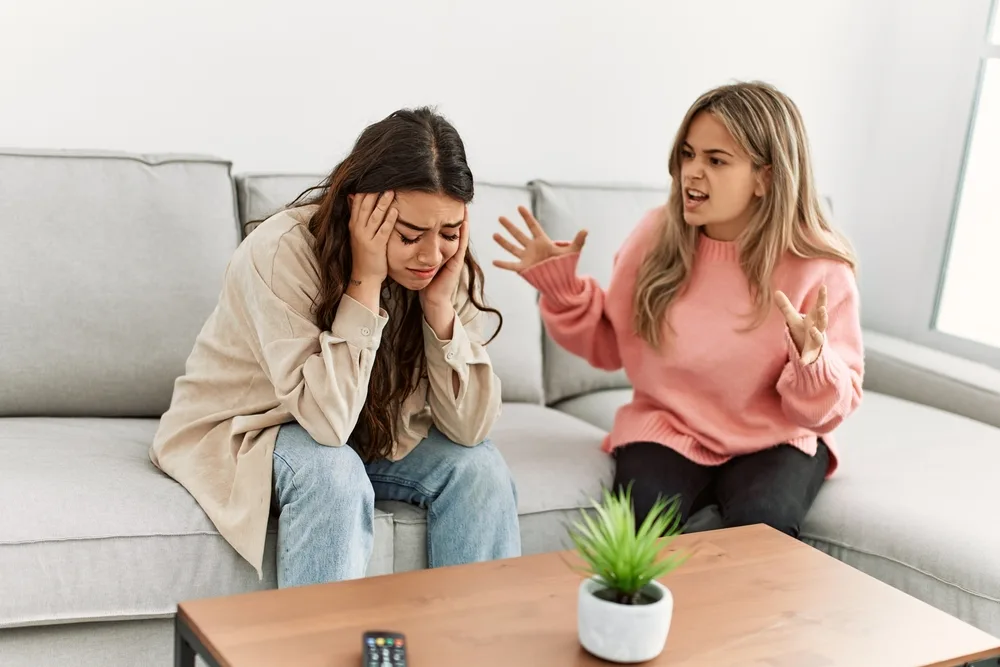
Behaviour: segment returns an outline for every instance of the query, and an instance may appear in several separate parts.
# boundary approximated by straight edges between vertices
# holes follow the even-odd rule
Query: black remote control
[[[402,633],[386,631],[373,631],[364,632],[362,640],[362,667],[407,667],[407,650],[405,637]]]

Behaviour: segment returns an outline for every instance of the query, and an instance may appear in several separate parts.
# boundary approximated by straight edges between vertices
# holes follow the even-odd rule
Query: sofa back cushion
[[[492,234],[498,227],[497,218],[501,215],[516,216],[517,206],[530,206],[530,193],[526,187],[498,185],[478,182],[473,203],[470,207],[471,249],[484,271],[486,303],[501,311],[504,321],[501,331],[488,348],[495,371],[501,381],[503,399],[507,401],[540,403],[543,397],[542,372],[541,323],[537,308],[537,295],[533,288],[516,275],[493,267],[492,261],[506,254],[492,240]],[[292,202],[300,193],[322,181],[323,175],[259,174],[243,174],[236,177],[242,226],[248,234],[258,222]]]
[[[611,275],[614,256],[634,227],[648,211],[666,202],[668,188],[554,184],[543,181],[535,181],[530,184],[533,196],[533,213],[552,239],[572,240],[579,229],[588,229],[588,238],[578,265],[578,274],[595,277],[606,288]],[[544,374],[546,402],[550,404],[579,395],[601,390],[627,388],[632,386],[623,371],[609,372],[593,368],[586,361],[567,352],[546,335],[544,339]]]
[[[216,305],[226,265],[239,240],[229,162],[210,157],[70,151],[6,151],[0,151],[0,267],[4,283],[0,312],[0,416],[33,415],[58,416],[160,416],[169,405],[174,384],[204,322]]]

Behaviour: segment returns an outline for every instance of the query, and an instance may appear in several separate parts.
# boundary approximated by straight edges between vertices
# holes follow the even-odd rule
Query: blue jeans
[[[438,567],[521,555],[516,492],[508,467],[494,445],[487,440],[473,448],[457,445],[435,429],[401,461],[382,460],[366,465],[350,446],[334,447],[320,445],[296,422],[280,427],[273,457],[274,500],[278,510],[277,575],[279,588],[364,577],[372,551],[375,500],[404,501],[427,509],[427,554],[429,567]]]

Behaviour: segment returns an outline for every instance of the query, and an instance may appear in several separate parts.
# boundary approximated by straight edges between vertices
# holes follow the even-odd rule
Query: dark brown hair
[[[349,194],[416,191],[444,195],[468,204],[474,197],[474,179],[466,159],[464,145],[454,126],[430,108],[402,109],[364,129],[350,153],[321,184],[307,190],[288,206],[319,205],[309,224],[320,269],[320,286],[313,310],[319,328],[329,330],[352,271],[349,229],[350,209]],[[387,278],[383,285],[382,298],[393,300],[394,312],[383,334],[374,362],[366,401],[350,441],[364,461],[386,458],[392,451],[402,404],[426,375],[422,328],[423,315],[417,295]],[[483,304],[483,271],[475,259],[470,245],[465,257],[470,301],[477,308],[503,319],[499,311]]]

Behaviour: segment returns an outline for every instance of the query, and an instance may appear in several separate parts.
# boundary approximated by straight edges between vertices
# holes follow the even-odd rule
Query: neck
[[[727,222],[708,225],[703,226],[701,230],[704,235],[713,240],[727,242],[735,241],[746,228],[750,221],[740,219]]]

